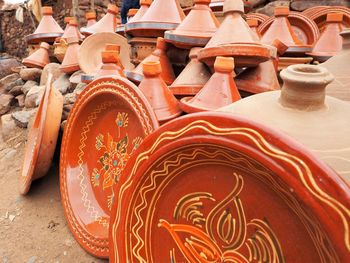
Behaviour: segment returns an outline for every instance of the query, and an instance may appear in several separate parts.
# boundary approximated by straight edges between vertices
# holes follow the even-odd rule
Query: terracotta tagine
[[[218,21],[209,7],[210,0],[194,0],[194,5],[189,13],[176,29],[171,31],[166,31],[164,37],[166,41],[171,43],[180,48],[189,48],[199,46],[205,46],[216,31],[219,26],[219,22]]]
[[[95,24],[96,24],[97,20],[96,22],[96,13],[93,11],[90,12],[87,12],[85,15],[85,17],[87,21],[87,22],[86,26],[81,28],[80,31],[83,35],[87,37],[88,36],[91,34],[85,32],[86,28],[87,28]]]
[[[307,52],[311,51],[311,45],[304,45],[294,32],[288,19],[289,11],[289,6],[279,6],[275,8],[274,14],[275,18],[268,29],[267,29],[265,33],[262,32],[261,42],[267,44],[271,44],[275,39],[279,39],[281,41],[289,47],[285,54],[286,55],[294,55],[298,56],[303,55]]]
[[[157,38],[134,37],[133,37],[128,40],[128,42],[131,46],[131,60],[133,64],[137,65],[147,57],[152,54],[152,53],[156,48],[157,42]]]
[[[214,66],[215,72],[201,90],[197,93],[195,97],[186,97],[181,99],[180,104],[181,107],[184,112],[190,113],[215,110],[230,104],[241,99],[239,92],[233,79],[234,77],[234,67],[235,67],[233,58],[217,57]]]
[[[56,38],[54,45],[53,43],[54,49],[54,55],[59,62],[62,63],[63,60],[67,49],[68,48],[68,44],[66,39],[58,38]]]
[[[268,19],[269,19],[269,16],[265,15],[266,14],[256,13],[250,13],[246,14],[246,19],[249,20],[250,20],[254,19],[258,21],[258,22],[259,27],[262,23]]]
[[[350,262],[348,226],[349,225],[350,189],[339,177],[336,173],[301,145],[281,133],[249,120],[221,113],[203,113],[188,115],[166,124],[147,137],[135,154],[129,161],[114,190],[119,202],[114,202],[110,222],[110,262],[145,262],[149,263],[170,262],[259,262],[278,263],[287,262],[290,258],[294,262]]]
[[[113,4],[109,4],[108,7],[106,15],[105,15],[97,22],[91,26],[88,27],[83,30],[84,35],[89,35],[97,33],[106,32],[115,32],[116,30],[117,24],[117,20],[116,16],[117,16],[119,10],[117,6]]]
[[[34,33],[29,35],[25,37],[25,40],[30,44],[36,44],[42,42],[46,42],[53,43],[57,37],[61,37],[64,32],[57,22],[56,22],[52,16],[53,12],[51,7],[47,6],[43,6],[42,9],[42,14],[43,16],[37,28]]]
[[[128,23],[132,22],[136,22],[140,20],[147,11],[152,3],[154,1],[152,0],[140,0],[140,7],[135,15],[129,20],[128,19]]]
[[[190,61],[185,68],[169,88],[174,95],[185,96],[193,96],[197,94],[203,87],[207,83],[211,76],[210,72],[204,64],[198,61],[197,57],[199,52],[200,48],[192,48],[189,55]]]
[[[199,52],[198,56],[199,60],[205,63],[210,67],[213,65],[216,57],[221,56],[234,57],[236,66],[238,67],[255,66],[262,62],[267,61],[270,55],[269,53],[269,49],[261,44],[259,40],[249,27],[245,20],[243,18],[244,11],[243,2],[240,0],[226,0],[224,6],[224,12],[225,18],[221,25],[214,35],[204,48]]]
[[[40,44],[40,48],[33,53],[29,56],[27,58],[23,59],[22,63],[26,66],[32,68],[43,68],[48,64],[50,63],[49,56],[49,51],[50,45],[47,43],[43,42]]]
[[[258,27],[259,23],[257,19],[248,19],[246,20],[249,27],[251,28],[252,32],[256,34],[256,37],[260,39],[261,37],[261,35],[259,31],[258,32]]]
[[[112,187],[118,183],[119,178],[125,166],[136,150],[141,144],[145,137],[152,133],[159,126],[155,115],[146,98],[136,86],[125,78],[115,77],[104,77],[94,81],[87,86],[78,97],[69,115],[64,131],[62,142],[60,160],[60,188],[62,203],[68,225],[75,238],[86,251],[97,257],[108,258],[109,252],[108,234],[109,230],[109,221],[112,205],[119,200]]]
[[[350,69],[348,64],[350,60],[350,29],[346,29],[340,33],[343,39],[343,48],[339,53],[322,64],[322,67],[325,67],[327,69],[334,75],[335,79],[333,82],[328,85],[326,91],[327,95],[338,98],[338,99],[346,101],[350,101]]]
[[[65,29],[64,33],[61,37],[61,39],[67,39],[69,38],[76,37],[81,41],[85,38],[84,35],[81,34],[78,27],[78,24],[75,18],[69,17],[68,18],[69,21]],[[66,20],[67,16],[65,19]]]
[[[165,31],[174,29],[181,23],[185,16],[179,4],[178,0],[170,0],[166,1],[162,0],[154,0],[149,9],[145,12],[143,16],[138,19],[128,22],[125,27],[125,31],[129,34],[133,36],[140,37],[163,37]]]
[[[157,44],[156,48],[152,53],[152,54],[145,58],[135,69],[131,71],[127,70],[125,72],[125,76],[126,74],[127,78],[136,83],[140,83],[142,81],[143,77],[143,68],[142,64],[146,62],[155,61],[159,61],[162,69],[161,76],[167,85],[171,85],[174,82],[175,78],[175,74],[174,74],[172,66],[166,54],[167,44],[163,38],[159,37],[157,40]]]
[[[348,161],[350,158],[350,120],[348,117],[350,113],[350,104],[334,98],[326,96],[326,87],[334,78],[326,69],[319,66],[309,65],[292,65],[280,73],[284,83],[281,91],[277,91],[258,94],[244,99],[225,108],[223,111],[231,112],[240,116],[245,116],[283,131],[309,148],[314,154],[318,156],[334,169],[344,180],[350,183],[350,164]]]
[[[63,72],[68,73],[70,74],[75,72],[76,71],[80,70],[80,67],[78,61],[79,41],[80,40],[76,37],[72,37],[67,39],[68,46],[64,59],[61,64],[60,68]]]
[[[139,85],[139,89],[143,92],[153,109],[155,113],[160,124],[164,124],[166,122],[179,116],[182,112],[180,108],[177,100],[169,89],[164,81],[161,76],[162,69],[159,61],[149,61],[142,63],[143,69],[143,73],[144,77]]]
[[[45,90],[35,117],[33,125],[29,132],[24,155],[24,160],[21,175],[20,177],[19,190],[22,195],[27,194],[30,188],[32,181],[36,180],[46,175],[50,167],[54,153],[58,136],[61,120],[63,105],[63,95],[52,86],[52,76],[50,73],[49,75]]]
[[[278,61],[278,69],[279,71],[284,69],[288,67],[288,66],[300,64],[310,64],[313,60],[313,58],[311,57],[280,57]]]
[[[138,11],[138,9],[132,8],[133,9],[129,9],[127,16],[127,20],[129,21],[135,16]]]
[[[331,57],[337,54],[342,48],[342,38],[340,35],[343,29],[342,20],[343,22],[343,14],[339,13],[331,13],[327,15],[327,23],[321,36],[315,44],[313,48],[311,53],[307,53],[311,56],[316,60],[320,62],[323,62],[327,60]]]

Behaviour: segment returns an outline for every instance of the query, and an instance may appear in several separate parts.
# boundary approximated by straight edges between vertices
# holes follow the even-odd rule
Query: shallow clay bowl
[[[45,90],[36,114],[33,125],[29,132],[24,157],[23,165],[21,175],[20,177],[19,190],[21,194],[27,194],[33,181],[46,175],[51,165],[52,160],[56,145],[60,126],[63,107],[63,95],[52,86],[52,76],[50,73]]]
[[[60,186],[62,202],[66,218],[72,233],[81,246],[88,252],[97,257],[107,258],[109,254],[109,244],[108,240],[109,220],[112,204],[118,200],[112,185],[117,184],[120,176],[128,160],[139,146],[145,137],[158,128],[158,123],[155,115],[147,100],[134,84],[124,78],[104,77],[90,83],[79,96],[71,111],[65,128],[61,150],[60,167]]]
[[[300,145],[282,134],[246,119],[219,113],[202,113],[184,116],[163,126],[148,137],[129,161],[115,190],[119,202],[114,202],[110,231],[110,262],[253,262],[249,259],[254,257],[254,262],[286,262],[290,259],[294,262],[349,262],[350,258],[348,247],[350,214],[350,189],[335,172]]]

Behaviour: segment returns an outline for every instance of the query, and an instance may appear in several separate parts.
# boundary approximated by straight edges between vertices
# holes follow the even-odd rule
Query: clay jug
[[[23,59],[22,63],[26,66],[32,68],[43,68],[48,64],[50,63],[49,56],[49,51],[50,45],[47,43],[43,42],[40,44],[40,48],[29,56],[27,58]]]
[[[186,97],[180,100],[180,106],[184,112],[191,113],[205,111],[216,110],[220,108],[230,104],[236,101],[241,99],[240,95],[233,79],[234,77],[234,62],[233,58],[221,57],[217,57],[214,66],[215,72],[208,81],[203,88],[199,91],[195,97]]]
[[[117,25],[117,21],[116,14],[117,16],[119,10],[117,6],[109,3],[108,7],[106,15],[105,15],[97,22],[93,25],[89,27],[84,29],[84,33],[85,35],[89,35],[100,32],[115,32]]]
[[[161,63],[158,61],[149,61],[142,63],[143,69],[143,73],[144,77],[139,86],[139,88],[144,94],[154,110],[158,120],[162,124],[168,121],[175,118],[181,114],[181,110],[178,102],[167,86],[163,80],[161,76]]]
[[[80,67],[78,61],[79,41],[80,40],[76,37],[72,37],[67,39],[68,47],[61,65],[60,68],[63,72],[68,73],[70,74],[75,72],[76,71],[80,70]]]
[[[327,163],[335,170],[350,184],[350,140],[350,104],[332,97],[326,96],[326,86],[334,79],[327,69],[320,66],[308,65],[292,65],[280,73],[284,83],[281,91],[275,91],[258,94],[248,97],[221,110],[233,113],[240,116],[244,116],[261,123],[280,130],[286,133],[306,146]]]

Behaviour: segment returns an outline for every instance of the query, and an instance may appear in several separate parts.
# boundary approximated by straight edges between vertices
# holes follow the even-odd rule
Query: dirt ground
[[[15,136],[6,142],[0,137],[0,263],[17,263],[62,262],[102,262],[106,263],[107,261],[100,260],[93,257],[83,250],[75,240],[68,227],[65,219],[60,199],[59,183],[58,160],[56,153],[55,161],[50,171],[47,176],[34,182],[27,196],[21,196],[18,191],[18,179],[21,168],[27,129],[23,129],[16,133]]]

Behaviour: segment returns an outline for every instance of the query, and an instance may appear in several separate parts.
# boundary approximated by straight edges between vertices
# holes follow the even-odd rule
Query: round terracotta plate
[[[350,258],[349,228],[350,218],[350,189],[333,170],[317,159],[302,146],[281,134],[245,119],[219,113],[190,114],[163,126],[146,139],[129,162],[115,191],[119,197],[113,208],[113,214],[111,218],[110,239],[111,250],[110,262],[272,262],[349,262]]]
[[[113,186],[118,183],[120,175],[128,160],[139,146],[145,137],[151,133],[159,126],[155,115],[147,100],[134,84],[123,78],[108,78],[104,77],[90,83],[80,95],[71,111],[65,128],[61,150],[60,169],[60,186],[62,202],[68,224],[74,236],[84,249],[95,256],[107,258],[109,254],[108,234],[110,213],[112,205],[118,198],[115,194]]]

